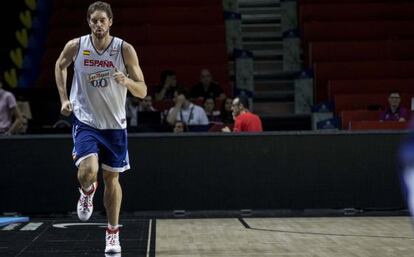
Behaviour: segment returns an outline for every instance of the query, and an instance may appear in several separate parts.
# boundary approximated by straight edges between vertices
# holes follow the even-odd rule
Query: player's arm
[[[131,44],[124,42],[122,47],[124,60],[128,75],[128,76],[117,70],[113,75],[116,82],[126,87],[135,97],[144,98],[147,94],[147,87],[144,78],[143,73],[139,65],[137,54],[135,50]]]
[[[56,62],[55,67],[55,76],[56,84],[58,89],[62,107],[61,108],[61,113],[66,116],[69,116],[72,111],[72,109],[67,93],[67,69],[74,60],[79,48],[79,38],[69,41],[65,46],[59,57]]]

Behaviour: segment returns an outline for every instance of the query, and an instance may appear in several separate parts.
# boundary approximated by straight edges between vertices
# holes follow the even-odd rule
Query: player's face
[[[93,34],[96,38],[101,39],[108,35],[109,34],[109,30],[112,25],[112,19],[109,19],[106,12],[98,10],[93,12],[90,16],[89,23],[89,25]]]

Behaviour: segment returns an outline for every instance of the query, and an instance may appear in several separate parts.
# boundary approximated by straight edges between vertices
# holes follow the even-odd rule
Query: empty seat
[[[299,16],[301,26],[304,22],[315,21],[352,21],[361,20],[359,21],[368,20],[407,20],[412,19],[412,14],[414,11],[414,3],[395,3],[397,2],[379,3],[375,2],[371,3],[363,3],[359,2],[351,3],[340,3],[331,2],[327,3],[305,4],[299,6]]]
[[[393,79],[371,80],[333,80],[329,81],[328,85],[329,89],[329,99],[333,101],[333,96],[337,94],[355,94],[356,92],[360,94],[388,94],[390,91],[395,90],[399,91],[402,93],[410,93],[414,94],[414,78],[412,79]]]
[[[222,6],[201,6],[196,8],[192,7],[157,7],[131,7],[113,8],[114,20],[113,18],[114,27],[126,25],[129,26],[147,24],[187,24],[191,21],[191,24],[220,24],[224,22]],[[53,12],[50,24],[54,27],[76,27],[83,26],[87,27],[86,17],[87,13],[85,8],[77,8],[70,11],[66,9],[59,9]],[[210,15],[199,15],[202,13],[207,13]],[[73,17],[83,17],[74,19]]]
[[[405,79],[413,78],[414,61],[380,61],[378,62],[328,62],[314,63],[314,75],[316,98],[317,102],[328,100],[328,80],[335,80],[372,79],[400,78]]]
[[[334,96],[335,109],[335,113],[339,115],[342,111],[349,110],[372,110],[385,109],[388,105],[388,94],[347,94],[343,95],[339,94]],[[401,94],[401,106],[406,107],[404,108],[410,109],[411,105],[411,99],[414,95],[414,94]]]
[[[369,120],[378,121],[380,116],[380,111],[360,110],[351,110],[347,111],[342,111],[340,116],[341,118],[341,128],[344,129],[349,129],[350,123],[350,122],[359,121],[364,121]]]
[[[201,44],[191,45],[185,44],[187,45],[164,45],[160,46],[154,45],[145,45],[137,46],[136,50],[141,63],[153,65],[155,64],[172,65],[206,64],[204,65],[218,64],[227,62],[227,49],[225,44]]]
[[[408,128],[409,124],[409,122],[388,121],[383,122],[379,121],[354,121],[350,123],[350,130],[404,130]]]
[[[414,60],[414,40],[385,40],[381,41],[357,41],[335,42],[309,42],[309,67],[311,67],[313,62],[338,61],[362,61],[385,60]]]
[[[396,39],[414,39],[414,21],[341,21],[336,22],[305,22],[303,28],[303,35],[305,42],[316,41],[333,41],[356,40],[373,40]]]

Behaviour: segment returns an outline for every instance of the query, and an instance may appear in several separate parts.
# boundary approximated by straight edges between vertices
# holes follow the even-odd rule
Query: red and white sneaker
[[[80,197],[77,206],[77,212],[78,216],[81,221],[87,221],[91,216],[93,212],[93,198],[97,188],[97,182],[92,183],[92,189],[90,192],[86,193],[81,189],[83,188],[79,188],[80,193]]]
[[[106,242],[105,253],[113,253],[111,254],[117,253],[121,253],[121,248],[119,238],[119,228],[115,229],[116,230],[111,230],[107,228],[106,233]]]

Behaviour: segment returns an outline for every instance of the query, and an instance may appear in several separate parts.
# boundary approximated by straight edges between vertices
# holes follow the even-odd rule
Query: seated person
[[[10,135],[18,133],[19,130],[23,122],[23,118],[21,113],[17,105],[16,99],[14,95],[10,92],[3,89],[3,85],[0,80],[0,135]]]
[[[216,110],[215,109],[215,101],[213,98],[209,97],[205,99],[203,104],[205,112],[210,122],[211,123],[215,123],[220,122],[221,124],[221,118],[220,111]]]
[[[401,96],[399,92],[397,91],[392,91],[389,93],[388,100],[389,105],[380,115],[380,121],[395,121],[404,122],[408,120],[408,112],[404,107],[400,106],[401,100]]]
[[[201,72],[200,77],[200,82],[193,86],[190,93],[192,99],[201,98],[205,99],[209,97],[213,98],[214,99],[218,98],[223,99],[226,97],[223,91],[218,83],[213,81],[213,78],[209,70],[205,69],[204,68]]]
[[[232,106],[233,116],[235,117],[235,121],[233,129],[233,132],[261,132],[263,131],[262,127],[262,123],[260,117],[252,113],[248,110],[249,106],[249,101],[247,97],[243,96],[237,96],[233,101]],[[225,132],[229,132],[231,131],[229,127],[225,127],[222,131]]]
[[[176,121],[183,121],[187,125],[208,125],[209,121],[205,112],[203,108],[192,103],[188,99],[188,91],[183,88],[179,89],[175,92],[174,103],[175,101],[175,106],[171,108],[168,112],[167,117],[167,121],[171,126],[175,125]]]
[[[182,133],[187,131],[187,127],[185,123],[181,121],[176,121],[176,122],[173,128],[173,132],[176,133]]]
[[[177,83],[177,79],[175,71],[171,70],[166,70],[161,73],[160,85],[156,88],[155,99],[157,101],[172,99],[173,99],[175,91],[178,89],[176,88],[183,88]]]
[[[222,104],[220,114],[221,112],[221,121],[225,124],[233,124],[234,122],[234,120],[232,110],[232,103],[233,99],[231,98],[226,98],[223,102]]]

